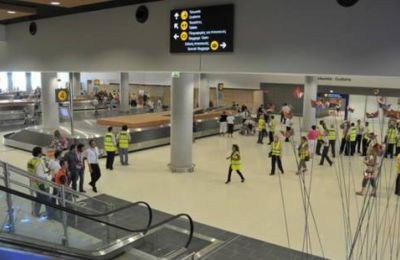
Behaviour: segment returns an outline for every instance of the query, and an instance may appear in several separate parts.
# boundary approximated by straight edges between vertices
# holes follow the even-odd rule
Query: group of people
[[[97,193],[97,188],[96,184],[101,176],[101,172],[99,164],[99,158],[101,154],[94,139],[89,140],[89,146],[85,150],[85,145],[81,143],[68,145],[68,141],[57,129],[49,147],[55,151],[51,154],[53,158],[48,161],[41,147],[34,147],[32,151],[32,158],[28,161],[27,166],[28,173],[36,177],[31,180],[31,187],[40,192],[36,192],[36,196],[40,201],[57,203],[57,201],[46,195],[46,193],[61,197],[60,190],[60,186],[69,187],[78,192],[85,193],[84,186],[85,174],[85,170],[88,169],[90,173],[91,179],[88,184],[92,187],[93,192]],[[128,165],[128,150],[131,140],[127,125],[124,125],[118,134],[114,135],[112,127],[108,127],[108,131],[104,136],[104,149],[107,155],[106,165],[106,169],[113,171],[115,153],[118,149],[121,165]],[[34,216],[40,217],[41,203],[35,203],[32,212]],[[46,206],[46,212],[48,217],[52,217],[52,209]],[[48,181],[54,182],[56,188],[50,186]]]

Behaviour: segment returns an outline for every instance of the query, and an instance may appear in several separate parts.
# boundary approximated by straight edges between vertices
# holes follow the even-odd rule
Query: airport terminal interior
[[[240,260],[361,259],[400,260],[400,36],[395,25],[400,23],[398,0],[279,0],[26,0],[20,1],[0,0],[0,201],[0,259],[109,259]]]

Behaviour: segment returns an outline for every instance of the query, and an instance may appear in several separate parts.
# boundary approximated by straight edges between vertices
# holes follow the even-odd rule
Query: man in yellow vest
[[[37,190],[36,194],[36,198],[41,201],[51,203],[51,198],[45,194],[49,192],[49,186],[47,182],[42,182],[38,179],[48,180],[49,176],[45,164],[42,159],[42,147],[34,147],[32,151],[33,158],[28,161],[27,165],[27,169],[28,173],[37,178],[31,179],[30,183],[31,189]],[[42,204],[39,202],[35,202],[32,209],[32,213],[36,218],[41,216],[40,212]],[[45,206],[46,210],[46,214],[41,215],[47,215],[47,217],[52,217],[52,207]]]
[[[125,166],[129,165],[128,162],[128,152],[129,144],[131,140],[130,134],[128,131],[128,127],[127,125],[123,125],[121,130],[117,137],[118,141],[118,148],[120,159],[121,165],[125,165]]]
[[[117,147],[116,139],[112,131],[113,131],[113,129],[110,125],[110,127],[108,127],[108,132],[105,134],[104,139],[104,150],[106,151],[107,155],[106,165],[106,169],[111,170],[113,170],[113,166],[115,154]]]
[[[364,128],[361,124],[361,120],[357,120],[356,131],[356,141],[357,153],[361,154],[361,150],[362,138],[364,130]]]
[[[394,152],[394,147],[396,143],[397,135],[396,129],[394,125],[389,123],[389,127],[387,131],[386,138],[386,147],[385,158],[388,158],[389,154],[391,158],[393,158]]]
[[[351,123],[350,130],[349,130],[347,138],[349,151],[348,150],[348,154],[345,153],[345,155],[349,155],[353,156],[354,155],[356,150],[356,146],[357,130],[354,123]]]
[[[370,125],[369,127],[369,122],[365,122],[365,126],[363,130],[362,148],[362,156],[366,157],[368,147],[369,145],[370,139],[369,137],[372,132]]]
[[[282,150],[282,143],[278,135],[274,135],[274,140],[271,145],[271,154],[270,152],[271,158],[271,165],[272,167],[270,175],[274,175],[275,173],[276,163],[282,175],[283,173],[284,175],[284,171],[283,169],[281,160]]]
[[[271,119],[269,127],[269,145],[271,145],[273,141],[275,132],[276,130],[276,125],[277,125],[274,115],[271,115]]]
[[[397,132],[396,147],[396,155],[397,157],[400,153],[400,126],[399,124],[397,128]]]
[[[328,128],[328,133],[329,145],[331,148],[332,157],[335,158],[336,153],[336,147],[335,149],[337,137],[336,130],[333,124],[332,123],[329,130]]]
[[[258,139],[257,143],[262,144],[263,144],[263,139],[266,134],[266,125],[265,116],[262,114],[259,119],[258,122],[258,130],[259,132]]]

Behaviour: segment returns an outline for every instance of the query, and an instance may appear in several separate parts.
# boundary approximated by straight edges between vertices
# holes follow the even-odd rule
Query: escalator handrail
[[[188,240],[185,245],[185,248],[188,248],[193,238],[194,230],[194,224],[192,219],[189,214],[182,213],[171,217],[165,220],[158,223],[145,228],[146,229],[140,229],[134,230],[117,225],[104,221],[94,218],[87,214],[71,209],[57,205],[53,203],[47,201],[43,201],[37,198],[21,192],[8,188],[4,186],[0,185],[0,190],[10,194],[43,204],[59,210],[85,218],[93,221],[99,223],[118,229],[133,233],[141,233],[146,234],[150,230],[157,228],[170,222],[174,220],[182,217],[186,217],[188,219],[190,226],[189,236]],[[152,216],[151,219],[152,222]]]

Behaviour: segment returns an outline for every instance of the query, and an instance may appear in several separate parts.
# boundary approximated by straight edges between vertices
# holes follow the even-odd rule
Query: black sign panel
[[[171,18],[170,53],[194,53],[233,52],[234,15],[234,4],[226,5],[197,8],[192,8],[173,10],[171,12]]]

